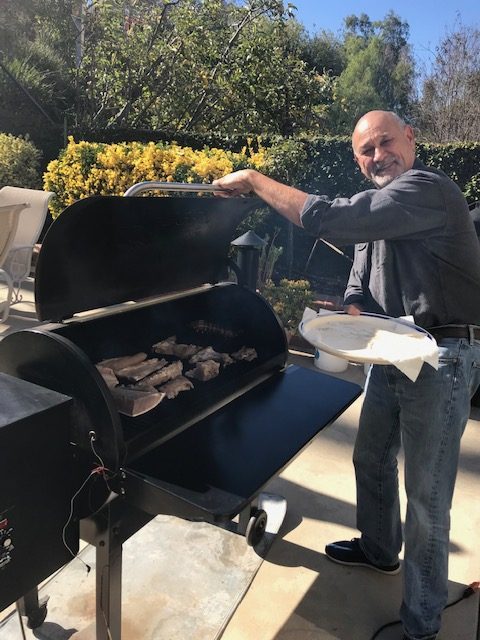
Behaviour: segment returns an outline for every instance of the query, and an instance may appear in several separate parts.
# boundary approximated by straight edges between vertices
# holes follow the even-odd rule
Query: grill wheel
[[[267,519],[267,514],[264,509],[252,509],[252,513],[246,529],[245,537],[248,545],[254,547],[260,542],[264,535],[266,529]]]

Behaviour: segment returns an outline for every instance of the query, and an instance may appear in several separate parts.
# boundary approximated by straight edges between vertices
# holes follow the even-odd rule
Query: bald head
[[[392,112],[376,110],[369,112],[360,118],[355,127],[352,137],[352,144],[355,160],[363,174],[379,188],[387,185],[395,178],[412,168],[415,158],[415,141],[413,129],[408,125],[396,114]]]
[[[364,130],[370,127],[372,123],[377,123],[381,122],[387,124],[388,122],[392,126],[397,126],[403,130],[406,125],[402,118],[392,111],[374,110],[363,115],[357,122],[355,126],[352,138],[355,137],[356,133]]]

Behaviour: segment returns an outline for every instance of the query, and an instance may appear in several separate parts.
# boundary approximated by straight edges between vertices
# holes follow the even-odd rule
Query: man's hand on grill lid
[[[307,198],[307,194],[299,190],[276,181],[271,178],[251,169],[244,169],[227,175],[214,181],[213,185],[226,190],[214,192],[221,197],[228,197],[244,195],[253,192],[284,217],[301,227],[300,214]]]
[[[211,184],[224,190],[222,191],[216,191],[215,194],[221,197],[236,197],[248,194],[254,191],[250,176],[251,170],[240,170],[226,175],[221,178],[214,180]]]

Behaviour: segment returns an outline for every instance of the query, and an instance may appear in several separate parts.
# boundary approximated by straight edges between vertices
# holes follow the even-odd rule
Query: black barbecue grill
[[[333,421],[360,394],[359,386],[311,370],[287,365],[288,351],[285,333],[270,305],[254,291],[228,280],[229,250],[237,226],[259,203],[254,198],[176,197],[89,197],[72,205],[52,224],[44,240],[36,271],[35,292],[38,318],[46,324],[7,335],[0,344],[0,371],[12,378],[56,392],[63,412],[66,397],[72,399],[67,424],[55,437],[62,442],[59,464],[71,498],[42,496],[45,510],[57,514],[56,544],[52,544],[52,531],[43,537],[40,524],[28,521],[28,513],[16,524],[12,505],[25,498],[15,495],[14,481],[8,499],[0,501],[0,525],[8,510],[9,540],[15,540],[18,525],[23,530],[36,527],[31,549],[27,554],[28,541],[16,554],[14,546],[4,567],[0,550],[0,610],[23,595],[22,605],[33,627],[41,623],[47,609],[36,600],[36,585],[66,562],[65,535],[70,551],[77,552],[79,537],[97,547],[97,640],[120,639],[121,544],[157,514],[169,514],[237,529],[254,546],[264,530],[266,514],[257,508],[260,490],[298,454],[320,430]],[[141,352],[151,353],[151,345],[174,334],[179,343],[213,347],[217,352],[232,353],[245,346],[256,350],[256,358],[222,367],[219,376],[206,382],[195,382],[193,388],[135,418],[119,413],[111,392],[94,364],[106,359]],[[41,464],[50,440],[32,449],[23,446],[23,456],[31,459],[31,469]],[[52,560],[48,567],[38,567],[31,560],[34,545],[40,555],[45,547]],[[15,444],[15,435],[20,429],[8,429],[8,440],[0,429],[0,451]],[[22,574],[23,594],[10,587],[10,577]],[[72,496],[83,483],[83,491],[75,498],[73,518],[66,518]],[[38,417],[38,433],[47,426]]]

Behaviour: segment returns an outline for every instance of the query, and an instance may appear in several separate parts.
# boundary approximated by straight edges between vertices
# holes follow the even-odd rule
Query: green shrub
[[[41,156],[41,152],[27,139],[20,137],[16,137],[10,134],[0,133],[0,189],[4,186],[14,186],[24,188],[41,188],[41,182],[39,169]]]
[[[470,204],[480,199],[480,143],[434,144],[418,143],[418,157],[428,165],[441,169],[456,182]]]
[[[297,333],[298,326],[302,318],[305,307],[313,304],[314,297],[310,284],[308,280],[294,280],[282,279],[277,286],[271,280],[267,282],[263,289],[262,294],[269,302],[279,317],[283,324],[285,329],[293,333]]]
[[[91,195],[121,194],[134,183],[146,180],[208,182],[232,170],[253,167],[275,178],[309,192],[323,194],[331,197],[342,196],[347,197],[372,186],[362,175],[354,163],[350,138],[342,137],[318,137],[309,139],[277,138],[266,139],[247,138],[243,147],[238,149],[239,140],[225,139],[222,147],[204,146],[200,149],[172,142],[120,142],[114,143],[81,141],[77,143],[71,138],[57,160],[51,161],[44,176],[44,188],[56,192],[57,198],[51,206],[54,217],[75,200]],[[426,163],[442,169],[457,182],[470,203],[480,199],[480,143],[442,145],[417,143],[418,155]],[[283,231],[279,238],[280,244],[287,246],[287,239]],[[258,229],[262,234],[269,233],[268,229]],[[280,227],[286,227],[286,223],[279,222]]]
[[[323,137],[319,138],[274,141],[265,151],[265,171],[271,176],[294,185],[310,193],[325,194],[330,197],[349,197],[358,192],[372,188],[371,184],[360,172],[354,162],[350,138],[342,137]],[[417,142],[417,154],[420,160],[426,164],[442,170],[455,181],[470,203],[480,199],[480,143],[436,144]]]

